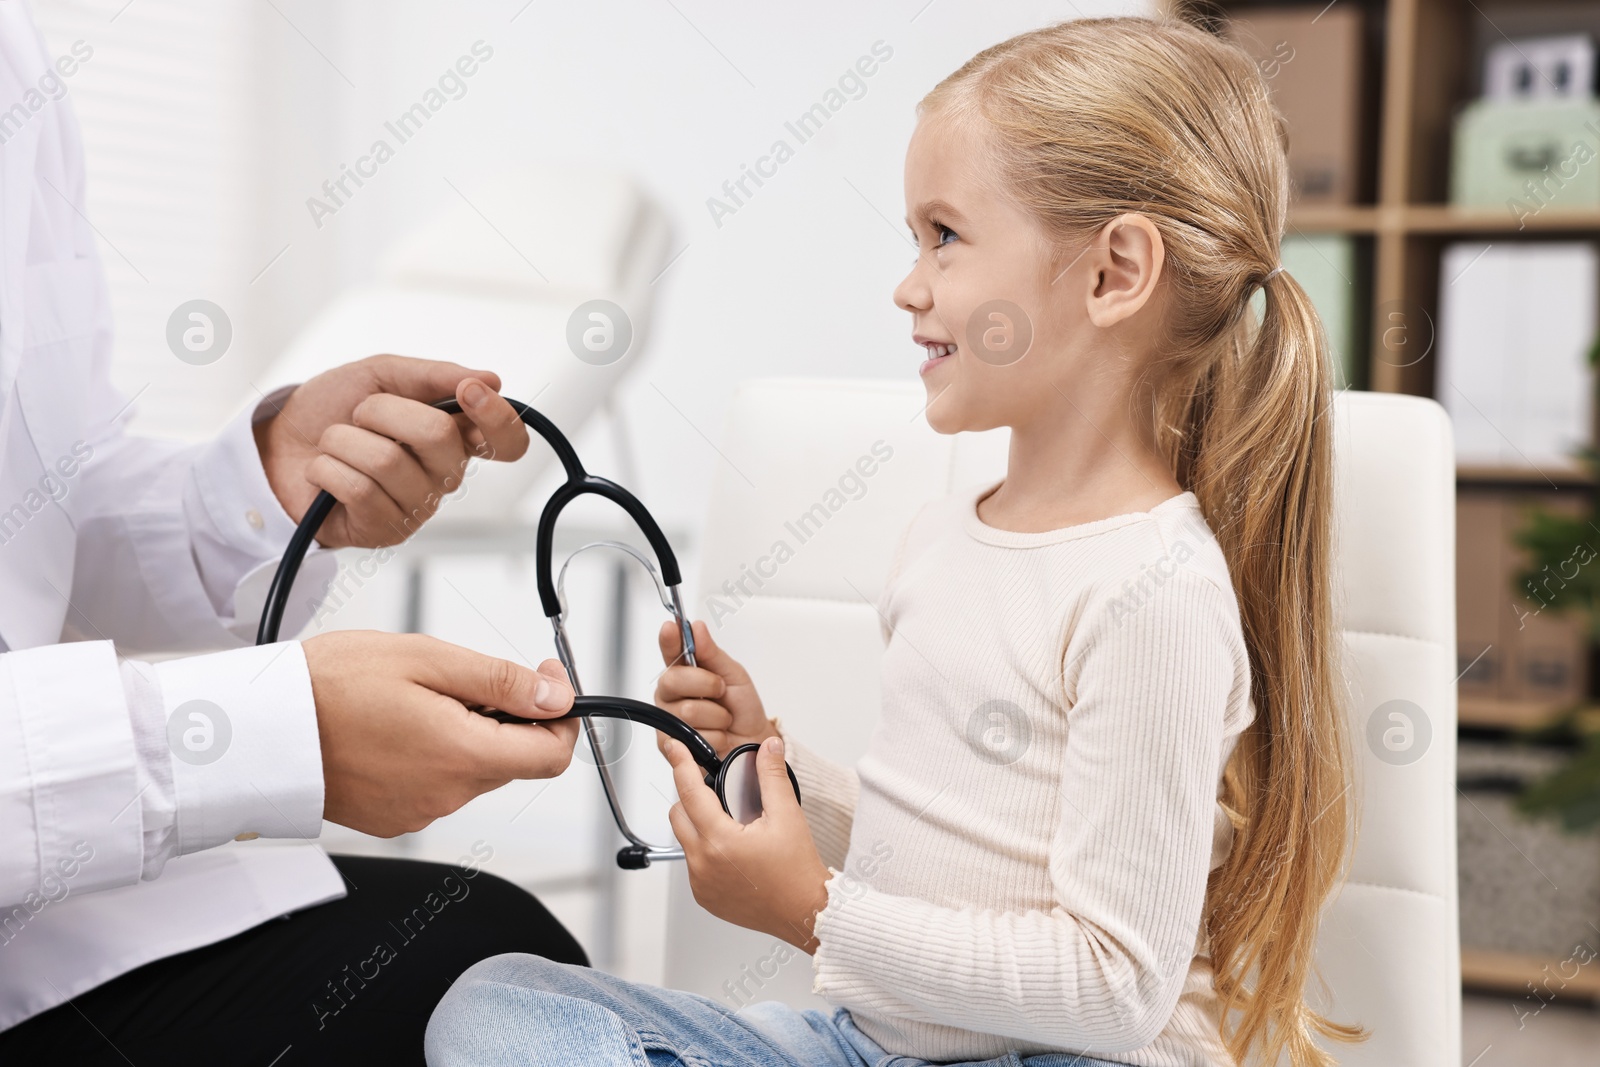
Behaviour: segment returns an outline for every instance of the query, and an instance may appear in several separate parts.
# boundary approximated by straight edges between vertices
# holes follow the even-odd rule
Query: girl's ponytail
[[[1235,828],[1231,850],[1208,884],[1203,932],[1222,1009],[1221,1032],[1236,1059],[1319,1067],[1334,1062],[1313,1038],[1358,1039],[1363,1031],[1322,1018],[1304,1002],[1322,908],[1342,877],[1353,821],[1346,718],[1331,593],[1331,369],[1321,323],[1303,288],[1277,266],[1289,199],[1284,130],[1259,71],[1244,51],[1185,23],[1133,18],[1077,20],[1020,35],[980,52],[928,94],[921,107],[984,126],[997,178],[1063,248],[1072,248],[1122,213],[1141,212],[1156,225],[1165,244],[1169,331],[1151,376],[1158,439],[1180,484],[1195,493],[1229,565],[1251,661],[1254,722],[1241,736],[1224,775],[1221,800]],[[1249,306],[1258,287],[1265,292],[1259,322]]]
[[[1255,1046],[1268,1064],[1287,1051],[1291,1064],[1332,1064],[1332,1058],[1313,1044],[1313,1034],[1350,1041],[1363,1035],[1360,1028],[1333,1023],[1309,1009],[1300,993],[1312,971],[1321,906],[1342,878],[1349,818],[1347,730],[1337,662],[1331,583],[1331,372],[1323,330],[1309,297],[1291,275],[1266,277],[1260,325],[1243,322],[1213,374],[1185,419],[1179,479],[1196,490],[1229,562],[1251,658],[1256,720],[1241,738],[1224,777],[1223,803],[1236,827],[1231,853],[1209,882],[1205,925],[1219,998],[1233,1018],[1229,1044],[1240,1061]]]

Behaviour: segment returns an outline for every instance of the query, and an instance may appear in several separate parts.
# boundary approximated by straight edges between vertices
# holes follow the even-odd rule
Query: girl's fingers
[[[712,672],[729,685],[749,685],[752,681],[744,668],[715,642],[706,623],[700,620],[692,620],[690,625],[695,643],[697,665]]]
[[[718,828],[721,823],[732,822],[723,810],[713,791],[703,782],[703,773],[685,746],[676,740],[669,740],[666,755],[673,769],[674,782],[686,815],[700,834],[704,835]]]
[[[725,753],[732,745],[730,740],[724,732],[712,730],[697,730],[705,741],[720,755]],[[656,733],[658,751],[664,756],[667,754],[667,742],[673,740],[664,734]]]
[[[670,666],[681,662],[683,651],[681,632],[675,618],[664,621],[661,628],[658,632],[658,644],[664,663]]]
[[[704,700],[684,700],[670,702],[663,704],[658,700],[658,705],[702,733],[709,731],[725,731],[731,727],[733,720],[732,714],[723,706]]]
[[[692,851],[701,845],[703,839],[684,810],[681,802],[672,805],[668,813],[669,822],[676,838],[687,853]]]
[[[783,739],[779,736],[770,738],[764,741],[757,753],[757,765],[758,781],[763,808],[763,816],[779,823],[785,822],[797,814],[799,809],[785,763]]]
[[[702,667],[677,664],[664,669],[658,677],[657,684],[658,693],[669,699],[697,697],[716,700],[726,694],[727,685],[720,676]]]

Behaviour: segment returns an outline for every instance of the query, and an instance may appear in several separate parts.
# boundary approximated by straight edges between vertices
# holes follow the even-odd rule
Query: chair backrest
[[[362,356],[383,352],[445,360],[498,372],[505,395],[533,404],[571,437],[639,360],[653,316],[654,281],[668,260],[672,230],[662,210],[626,175],[551,165],[503,172],[472,186],[470,203],[457,197],[440,214],[399,239],[382,260],[376,281],[338,295],[305,327],[261,379],[275,385],[298,381]],[[432,524],[506,519],[554,456],[538,444],[517,464],[485,464]],[[614,360],[578,358],[570,344],[571,322],[580,306],[598,298],[621,306],[633,333],[625,354]]]
[[[1349,880],[1325,913],[1318,962],[1327,986],[1312,997],[1337,1019],[1359,1022],[1372,1032],[1364,1044],[1334,1047],[1341,1063],[1450,1067],[1460,1063],[1460,991],[1455,869],[1454,480],[1450,423],[1430,399],[1345,391],[1334,401],[1336,486],[1335,569],[1362,823]],[[757,681],[769,714],[781,715],[811,747],[837,760],[852,761],[861,756],[878,714],[881,639],[874,607],[900,533],[923,502],[1004,475],[1009,430],[941,437],[926,426],[920,383],[762,379],[741,386],[732,404],[710,505],[692,614],[702,617]],[[766,937],[722,923],[697,907],[680,868],[670,886],[666,982],[735,1006],[764,998],[815,1007],[809,958]]]

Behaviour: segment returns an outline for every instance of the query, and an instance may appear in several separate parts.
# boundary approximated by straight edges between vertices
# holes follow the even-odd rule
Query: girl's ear
[[[1164,245],[1159,231],[1146,215],[1127,212],[1106,224],[1092,242],[1091,289],[1086,300],[1089,319],[1097,326],[1107,328],[1128,319],[1145,306],[1155,289],[1164,267]]]

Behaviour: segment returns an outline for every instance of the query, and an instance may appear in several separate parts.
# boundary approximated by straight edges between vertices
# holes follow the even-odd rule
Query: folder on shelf
[[[1573,452],[1593,439],[1593,380],[1587,354],[1596,334],[1596,302],[1600,279],[1596,245],[1591,242],[1460,243],[1447,246],[1441,259],[1436,397],[1453,417],[1457,463],[1563,469],[1576,467]]]
[[[1324,326],[1334,367],[1334,387],[1339,390],[1354,385],[1357,362],[1355,308],[1357,279],[1354,240],[1348,236],[1318,234],[1283,238],[1280,246],[1280,262],[1309,295]]]

